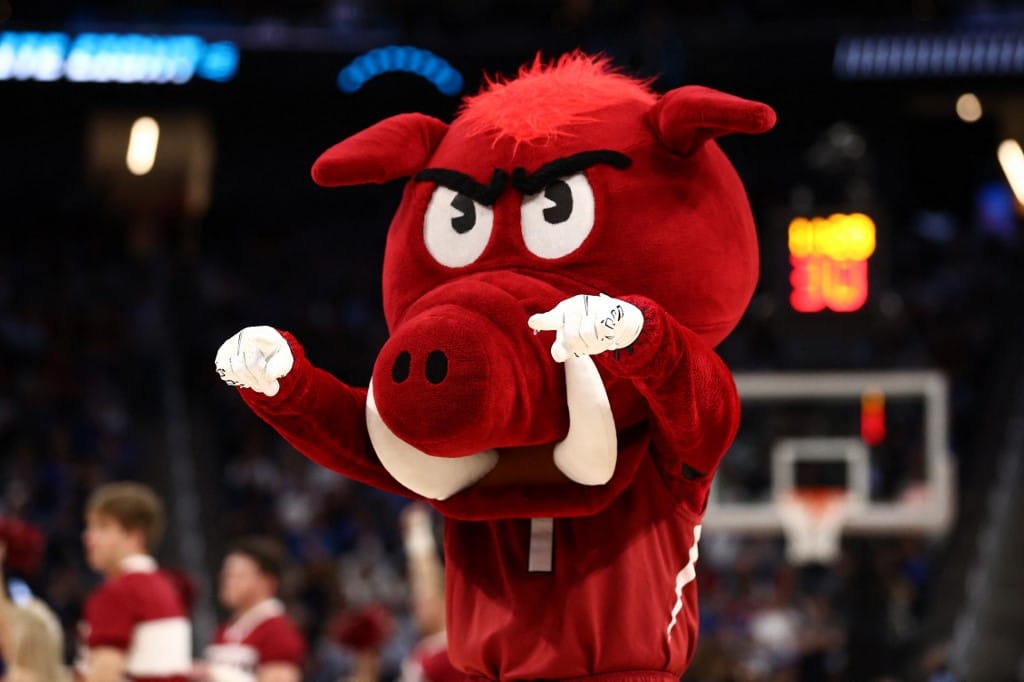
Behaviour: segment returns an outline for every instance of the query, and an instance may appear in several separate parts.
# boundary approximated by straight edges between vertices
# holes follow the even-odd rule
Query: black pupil
[[[571,216],[573,208],[573,199],[571,189],[565,181],[559,180],[549,185],[545,190],[545,197],[555,203],[555,205],[544,209],[543,214],[545,219],[548,223],[555,224],[565,222]]]
[[[474,201],[469,197],[463,194],[457,194],[452,200],[450,205],[463,215],[451,218],[451,226],[458,234],[463,234],[474,228],[476,221],[476,213]]]

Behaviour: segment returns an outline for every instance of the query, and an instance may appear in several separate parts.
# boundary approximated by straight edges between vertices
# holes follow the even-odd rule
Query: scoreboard
[[[835,213],[826,217],[795,217],[789,222],[787,240],[791,268],[789,302],[793,310],[800,313],[816,313],[826,309],[839,313],[854,312],[864,307],[869,295],[869,260],[876,250],[876,227],[874,221],[864,213]]]

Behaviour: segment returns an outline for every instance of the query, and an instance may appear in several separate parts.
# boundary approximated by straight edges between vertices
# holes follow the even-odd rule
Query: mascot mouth
[[[607,392],[593,360],[588,356],[569,358],[564,364],[566,379],[566,401],[569,413],[569,429],[564,439],[548,446],[556,469],[569,481],[586,486],[596,486],[606,484],[614,475],[618,454],[617,433]],[[443,457],[431,455],[402,440],[383,421],[378,410],[371,381],[367,395],[366,410],[366,424],[373,447],[384,468],[400,483],[410,490],[428,499],[443,500],[479,482],[497,467],[506,449],[487,449],[462,457]],[[523,484],[532,482],[525,478]]]

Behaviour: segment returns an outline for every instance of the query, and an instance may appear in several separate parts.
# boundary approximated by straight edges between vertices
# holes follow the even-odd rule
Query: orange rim
[[[819,517],[836,504],[845,502],[849,492],[848,488],[836,486],[816,486],[814,487],[804,487],[791,490],[787,493],[787,497],[807,510],[811,515]]]

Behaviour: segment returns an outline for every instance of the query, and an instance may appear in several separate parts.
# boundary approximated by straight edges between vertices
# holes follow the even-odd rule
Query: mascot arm
[[[292,354],[293,364],[287,374],[279,379],[280,389],[272,396],[242,386],[238,388],[240,395],[252,410],[306,457],[320,465],[353,479],[384,491],[408,497],[418,497],[395,480],[380,464],[370,444],[365,422],[366,389],[350,387],[329,373],[312,365],[298,341],[288,332],[281,332]]]
[[[616,352],[602,354],[595,359],[613,375],[633,381],[648,403],[656,458],[667,480],[677,494],[691,493],[694,481],[709,487],[712,474],[735,437],[739,422],[739,398],[731,374],[717,354],[694,332],[679,323],[654,301],[640,296],[623,296],[625,300],[640,308],[644,316],[642,332],[632,345]]]

